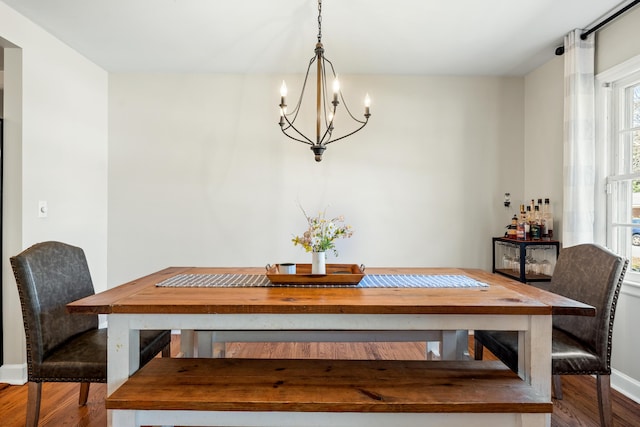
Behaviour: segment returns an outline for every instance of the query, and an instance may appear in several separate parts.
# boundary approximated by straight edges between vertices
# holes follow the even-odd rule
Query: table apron
[[[108,322],[112,323],[115,318],[129,329],[139,330],[152,329],[194,329],[226,331],[231,330],[243,331],[264,330],[274,331],[281,330],[302,331],[306,330],[323,331],[366,331],[383,330],[390,331],[479,329],[528,331],[531,315],[427,314],[422,315],[408,314],[286,314],[137,314],[108,314]]]

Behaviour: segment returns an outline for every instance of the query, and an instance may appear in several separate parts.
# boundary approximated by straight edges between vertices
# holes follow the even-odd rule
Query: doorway
[[[3,129],[4,93],[4,48],[0,47],[0,265],[4,267],[4,257],[3,248],[4,244],[3,227],[3,160],[4,145],[3,147]],[[3,278],[4,274],[3,267],[0,267],[0,366],[4,365],[3,332],[3,298],[2,300]]]

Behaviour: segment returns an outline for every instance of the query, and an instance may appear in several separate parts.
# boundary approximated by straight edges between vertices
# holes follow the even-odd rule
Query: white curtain
[[[595,159],[595,90],[594,67],[594,37],[592,33],[586,40],[580,40],[581,30],[575,30],[566,35],[564,41],[565,52],[564,79],[564,147],[563,168],[564,178],[562,243],[565,248],[582,243],[590,243],[594,241],[594,225]]]

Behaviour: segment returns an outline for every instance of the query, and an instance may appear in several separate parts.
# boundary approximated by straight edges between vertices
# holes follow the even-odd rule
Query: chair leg
[[[79,404],[81,406],[85,406],[87,402],[89,393],[90,383],[88,382],[82,382],[80,383]]]
[[[30,382],[28,384],[28,397],[27,406],[26,427],[37,427],[39,419],[39,415],[41,398],[42,383]]]
[[[597,391],[600,419],[600,425],[604,427],[612,427],[613,421],[612,404],[610,398],[610,375],[597,375]]]
[[[161,356],[164,358],[170,358],[171,356],[171,345],[169,344],[163,348],[161,352]]]
[[[474,359],[477,360],[482,360],[483,358],[483,351],[484,347],[479,341],[474,339]]]
[[[556,399],[561,400],[563,399],[562,387],[561,380],[561,376],[559,375],[554,375],[552,376],[553,380],[553,388],[554,394]]]

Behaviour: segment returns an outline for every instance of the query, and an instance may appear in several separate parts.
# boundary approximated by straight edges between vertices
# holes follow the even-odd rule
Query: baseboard
[[[14,364],[10,365],[6,364],[1,366],[0,367],[0,383],[7,383],[11,385],[24,385],[27,381],[27,368],[26,364]]]
[[[637,380],[621,372],[612,369],[611,378],[611,387],[622,394],[640,404],[640,382]]]

